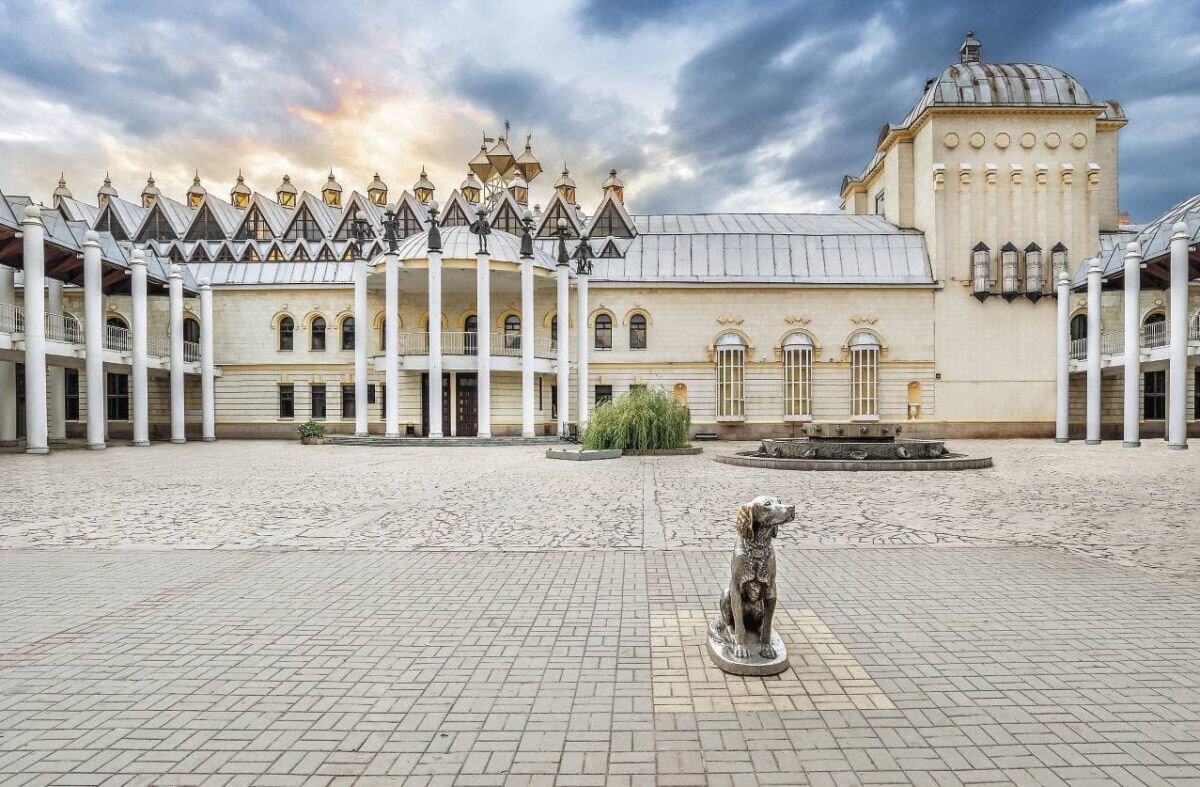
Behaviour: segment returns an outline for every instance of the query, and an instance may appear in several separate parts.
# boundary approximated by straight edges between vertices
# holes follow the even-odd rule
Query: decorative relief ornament
[[[982,132],[975,132],[970,135],[969,140],[971,146],[976,149],[982,148],[987,140]]]
[[[1011,143],[1011,137],[1007,133],[1001,132],[995,137],[994,144],[997,148],[1003,150],[1008,148]]]
[[[1030,149],[1036,144],[1036,136],[1031,132],[1025,132],[1020,139],[1020,143],[1023,148]]]
[[[783,319],[789,324],[799,324],[806,325],[811,322],[811,318],[806,315],[793,315],[789,314]]]
[[[1045,136],[1044,142],[1047,148],[1052,149],[1056,149],[1061,143],[1061,136],[1055,132],[1051,132]]]
[[[874,325],[878,320],[877,316],[870,314],[863,315],[861,314],[855,314],[850,317],[851,322],[857,325],[867,324],[868,325]]]
[[[722,325],[740,325],[744,323],[744,319],[739,316],[733,315],[721,315],[716,318],[717,322]]]
[[[1082,133],[1077,133],[1072,136],[1071,141],[1072,146],[1076,149],[1081,149],[1085,147],[1087,143],[1087,136]]]
[[[944,135],[943,142],[944,146],[949,149],[954,149],[959,145],[960,141],[958,134],[954,132],[950,132]]]

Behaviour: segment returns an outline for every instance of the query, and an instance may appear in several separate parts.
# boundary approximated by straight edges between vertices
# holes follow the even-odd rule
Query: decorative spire
[[[111,198],[119,197],[113,185],[108,172],[106,172],[102,187],[98,191],[97,197],[99,205],[103,206],[107,204]]]
[[[62,199],[72,199],[72,194],[66,185],[65,176],[65,171],[60,176],[57,187],[53,192],[54,204],[57,208]]]
[[[143,207],[150,208],[161,194],[155,183],[152,172],[148,174],[147,183],[142,192],[142,199]]]

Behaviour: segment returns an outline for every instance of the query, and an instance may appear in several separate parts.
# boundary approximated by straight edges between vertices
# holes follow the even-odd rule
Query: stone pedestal
[[[766,676],[778,674],[787,670],[790,666],[785,644],[777,632],[771,631],[771,643],[776,655],[774,659],[767,659],[758,655],[758,646],[757,642],[750,650],[750,655],[745,658],[733,658],[732,653],[732,646],[726,643],[719,632],[710,627],[707,643],[709,656],[714,665],[729,674],[752,676]]]

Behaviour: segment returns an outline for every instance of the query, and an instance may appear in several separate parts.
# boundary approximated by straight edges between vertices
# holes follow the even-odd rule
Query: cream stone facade
[[[882,127],[876,151],[859,175],[842,181],[843,214],[634,214],[615,169],[603,184],[593,213],[582,210],[579,187],[564,168],[544,206],[530,210],[530,184],[542,171],[530,144],[514,156],[505,136],[486,140],[462,184],[439,206],[426,174],[396,199],[377,175],[364,191],[345,195],[332,172],[318,193],[300,192],[286,175],[271,197],[251,190],[240,176],[226,199],[206,189],[198,176],[181,202],[161,194],[151,178],[137,201],[122,200],[107,178],[93,203],[75,199],[61,180],[50,208],[21,197],[0,198],[0,266],[12,266],[0,288],[0,442],[41,443],[27,421],[43,417],[50,435],[84,434],[91,405],[104,405],[108,438],[178,437],[180,403],[188,437],[294,436],[296,423],[315,417],[332,433],[448,437],[557,435],[580,423],[604,400],[639,386],[663,387],[689,406],[695,431],[740,438],[794,433],[803,421],[902,420],[914,435],[1048,437],[1061,432],[1061,402],[1081,434],[1086,412],[1081,350],[1074,346],[1068,398],[1061,397],[1064,341],[1059,278],[1065,271],[1079,290],[1098,257],[1113,282],[1126,244],[1141,241],[1151,277],[1168,248],[1154,239],[1162,221],[1142,229],[1122,222],[1118,207],[1118,133],[1127,121],[1119,103],[1094,101],[1078,81],[1051,66],[982,63],[978,41],[969,35],[956,62],[930,83],[906,119]],[[89,291],[79,259],[93,242],[99,256],[104,338],[104,397],[90,398],[83,327]],[[63,334],[61,343],[28,336],[32,248],[27,237],[35,219],[45,232],[40,275],[50,280],[48,331]],[[1200,294],[1193,285],[1185,314],[1186,421],[1197,423],[1195,364],[1200,345]],[[1112,432],[1127,407],[1111,356],[1103,362],[1101,418]],[[1197,274],[1200,215],[1184,205],[1170,216],[1186,225],[1184,289]],[[1149,278],[1137,294],[1143,319],[1166,312],[1175,278]],[[1147,432],[1157,429],[1159,377],[1144,376]],[[1122,325],[1123,294],[1103,292],[1103,329]],[[398,303],[394,346],[389,348],[384,316],[391,286]],[[137,369],[146,367],[146,425],[138,426]],[[45,351],[47,402],[37,401],[37,353]],[[1167,365],[1166,349],[1138,360],[1147,376]],[[1086,309],[1086,296],[1068,294],[1067,322]],[[185,332],[184,350],[170,347],[172,317]],[[211,354],[201,357],[200,327],[212,332]],[[166,296],[174,274],[183,296],[177,305]],[[147,318],[139,329],[136,304],[147,294]],[[148,338],[144,360],[134,348],[139,330]],[[185,368],[182,383],[170,384],[172,368]],[[556,314],[565,309],[569,325],[558,331]]]

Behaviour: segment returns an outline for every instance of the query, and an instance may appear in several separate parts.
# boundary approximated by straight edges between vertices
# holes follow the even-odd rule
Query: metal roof
[[[353,285],[354,262],[344,261],[323,261],[319,262],[248,262],[188,263],[184,266],[196,280],[207,277],[213,286],[246,285],[340,284]]]
[[[471,233],[468,227],[451,227],[440,229],[444,259],[474,259],[479,246],[479,238]],[[488,237],[488,247],[493,261],[519,262],[521,238],[501,230],[493,229]],[[417,259],[426,259],[428,255],[428,232],[421,232],[409,236],[399,243],[399,256],[400,260]],[[534,253],[534,264],[540,268],[551,269],[555,268],[555,258],[544,250],[535,246]]]
[[[1149,265],[1169,257],[1169,247],[1174,225],[1181,221],[1185,222],[1189,231],[1189,246],[1200,244],[1200,193],[1178,203],[1162,215],[1135,232],[1102,233],[1100,258],[1103,277],[1124,274],[1124,256],[1126,244],[1136,240],[1140,245],[1144,264]],[[1087,260],[1081,260],[1074,273],[1071,288],[1086,288]]]

